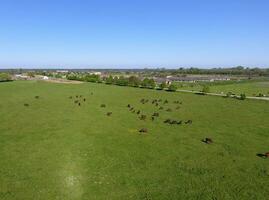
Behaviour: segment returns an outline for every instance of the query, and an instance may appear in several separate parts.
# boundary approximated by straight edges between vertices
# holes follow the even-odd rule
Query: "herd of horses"
[[[168,119],[170,118],[163,120],[163,123],[171,125],[192,124],[192,120],[191,119],[185,120],[187,121],[179,120]],[[158,110],[162,110],[164,109],[164,105],[168,104],[169,102],[166,98],[165,100],[159,99],[152,99],[151,104],[155,106]],[[146,114],[142,114],[141,110],[137,109],[137,110],[132,106],[130,104],[126,105],[130,112],[137,114],[139,119],[145,121],[147,120],[147,116]],[[82,95],[75,95],[74,97],[69,95],[69,99],[72,99],[77,106],[81,106],[82,104],[86,102],[86,98]],[[160,116],[160,113],[155,111],[150,117],[150,120],[153,121]],[[264,158],[269,158],[269,152],[265,152],[267,153],[261,153],[255,154],[259,157]],[[201,141],[207,144],[212,144],[213,140],[210,138],[205,137],[207,138],[202,139]],[[151,101],[148,99],[144,99],[144,98],[140,100],[140,103],[145,104],[149,103]],[[137,131],[140,133],[147,133],[149,129],[145,128],[142,128]],[[175,109],[177,110],[180,109],[180,105],[182,105],[182,102],[178,101],[174,101],[173,103],[175,104],[179,104]],[[106,114],[107,116],[111,116],[113,112],[107,112]],[[100,107],[102,108],[106,108],[106,104],[101,104]],[[172,112],[172,108],[167,108],[166,111],[168,112]],[[30,106],[28,103],[24,103],[25,108]],[[34,99],[39,99],[39,96],[35,96]],[[90,95],[93,95],[92,91]]]
[[[151,102],[151,104],[155,106],[158,110],[163,110],[164,108],[163,106],[169,103],[169,102],[166,98],[165,100],[159,99],[154,99],[150,101],[149,99],[144,99],[144,98],[140,100],[140,103],[145,104]],[[192,124],[192,120],[189,119],[185,121],[181,120],[179,120],[167,119],[163,121],[163,123],[172,125],[175,124],[179,125],[184,124]],[[147,115],[143,114],[141,114],[141,112],[138,108],[137,110],[132,106],[130,104],[126,105],[130,112],[135,113],[137,114],[139,119],[144,121],[147,119]],[[151,121],[153,121],[160,116],[159,112],[155,111],[150,117]],[[182,105],[182,102],[178,101],[174,101],[173,103]],[[167,108],[166,111],[168,112],[172,112],[172,110],[171,108]],[[148,131],[139,130],[140,133],[145,133]],[[179,106],[178,105],[175,109],[177,110],[181,107]]]

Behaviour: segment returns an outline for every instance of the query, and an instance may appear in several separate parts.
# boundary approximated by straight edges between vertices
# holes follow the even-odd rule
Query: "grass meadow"
[[[231,92],[237,95],[243,94],[243,93],[247,95],[248,96],[256,96],[260,94],[260,93],[269,96],[269,81],[251,81],[247,82],[248,81],[241,83],[240,82],[236,83],[227,84],[218,84],[210,83],[210,92],[215,93],[221,93],[226,94],[229,92]],[[198,91],[201,91],[203,87],[203,82],[202,84],[196,83],[192,83],[190,84],[186,84],[178,89],[182,89]],[[179,83],[178,85],[183,85]]]
[[[15,81],[0,84],[0,199],[6,200],[21,199],[29,200],[82,199],[107,199],[111,200],[126,199],[158,199],[162,200],[181,199],[203,199],[266,200],[269,196],[269,159],[260,158],[255,154],[269,151],[269,102],[253,100],[247,100],[241,101],[236,99],[152,90],[92,83],[72,84],[63,84],[29,81]],[[192,120],[193,124],[170,125],[162,122],[167,118],[179,120]],[[148,117],[145,121],[139,119],[137,114],[129,111],[128,104]],[[158,103],[165,109],[161,110],[150,102],[154,99],[168,100],[167,104]],[[209,137],[213,139],[213,144],[206,144],[200,141],[205,137]],[[160,116],[153,121],[149,118],[154,112],[158,112]],[[87,100],[79,99],[80,105],[74,103],[76,94]],[[147,128],[148,133],[142,135],[137,131],[142,128]],[[253,94],[251,87],[245,84],[246,93]],[[149,99],[149,103],[140,103],[141,98]],[[229,89],[229,85],[225,85],[221,90]],[[107,116],[106,112],[112,112],[112,116]],[[180,105],[172,102],[181,101]],[[169,107],[172,111],[166,112]],[[212,93],[215,88],[211,87]],[[104,108],[99,106],[105,104]]]

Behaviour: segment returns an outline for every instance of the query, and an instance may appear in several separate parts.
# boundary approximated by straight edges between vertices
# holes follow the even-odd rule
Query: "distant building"
[[[95,75],[101,75],[103,73],[99,72],[91,72],[88,74]]]
[[[56,73],[68,73],[70,71],[66,70],[57,70]]]
[[[165,78],[161,77],[154,77],[154,79],[157,83],[161,83],[164,82],[168,84],[175,81],[180,82],[193,82],[191,83],[198,81],[210,82],[219,81],[226,81],[230,80],[230,77],[226,76],[212,75],[191,75],[189,76],[179,76],[181,77],[173,76],[166,76]]]
[[[29,76],[20,74],[15,74],[14,78],[16,79],[14,80],[26,80],[30,77]]]

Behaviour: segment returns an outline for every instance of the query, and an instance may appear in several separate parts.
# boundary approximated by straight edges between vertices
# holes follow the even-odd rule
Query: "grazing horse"
[[[206,138],[202,140],[204,143],[209,144],[213,143],[213,140],[210,138]]]
[[[192,124],[192,120],[188,120],[184,123],[187,124]]]
[[[155,114],[154,112],[152,116],[157,117],[159,117],[159,113],[155,112]]]
[[[39,99],[39,96],[35,96],[36,99]]]
[[[107,116],[111,116],[112,114],[112,112],[107,112]]]
[[[178,121],[174,120],[169,123],[171,124],[177,124],[177,122]]]
[[[84,98],[83,100],[85,103],[86,99],[86,98]]]
[[[141,133],[147,133],[149,131],[145,128],[143,128],[138,131]]]
[[[107,106],[105,104],[101,104],[101,106],[99,107],[105,108]]]
[[[267,152],[263,154],[261,153],[255,154],[258,156],[262,158],[269,158],[269,152]]]
[[[172,121],[169,119],[167,119],[163,122],[166,123],[170,123]]]
[[[127,106],[129,109],[131,107],[129,103]]]
[[[182,120],[181,120],[177,122],[178,125],[182,124]]]
[[[142,115],[138,118],[140,118],[140,120],[146,120],[146,115]]]
[[[23,105],[27,107],[30,105],[26,103]]]

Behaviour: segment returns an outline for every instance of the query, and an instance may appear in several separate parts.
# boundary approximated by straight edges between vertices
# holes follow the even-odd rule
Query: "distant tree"
[[[10,81],[11,80],[11,76],[9,74],[5,73],[0,73],[0,82]]]
[[[163,90],[163,88],[164,90],[167,86],[166,82],[162,82],[159,86],[159,88]]]
[[[154,89],[156,87],[156,83],[155,83],[154,79],[145,78],[142,82],[141,85],[142,87],[147,88]]]
[[[127,86],[128,84],[128,80],[122,76],[120,76],[117,81],[116,84],[116,85],[123,86]]]
[[[111,75],[105,79],[105,83],[108,84],[112,84],[113,82],[113,77]]]
[[[155,83],[154,79],[149,79],[148,86],[148,88],[154,89],[156,87],[156,83]]]
[[[128,79],[128,84],[129,86],[138,87],[139,86],[141,82],[139,78],[135,76],[130,76]]]
[[[69,80],[78,80],[78,77],[74,74],[69,74],[65,77]]]
[[[169,91],[175,92],[177,90],[177,86],[174,84],[170,84],[168,88],[168,92]]]
[[[100,80],[100,76],[95,74],[86,74],[88,75],[84,76],[84,81],[91,82],[99,82]]]
[[[58,78],[62,78],[62,75],[58,74],[54,74],[56,75],[53,77]]]
[[[148,78],[144,78],[141,84],[142,87],[146,88],[148,84],[149,80]]]
[[[117,84],[117,82],[119,78],[118,76],[114,76],[113,79],[113,84]]]
[[[208,85],[204,85],[202,91],[204,93],[209,93],[210,91],[210,89]]]
[[[29,71],[28,73],[27,71],[27,76],[31,77],[31,78],[35,77],[35,73],[31,71]]]

